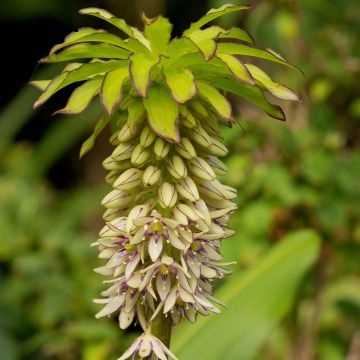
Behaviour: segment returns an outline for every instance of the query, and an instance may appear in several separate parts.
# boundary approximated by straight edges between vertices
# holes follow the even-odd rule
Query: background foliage
[[[252,10],[240,16],[223,18],[227,25],[238,23],[251,32],[259,47],[271,47],[302,68],[307,76],[302,77],[274,65],[267,64],[273,78],[300,90],[304,103],[286,107],[288,123],[277,122],[240,103],[233,103],[241,112],[240,127],[223,130],[231,152],[226,161],[230,169],[225,181],[239,189],[238,210],[232,221],[237,234],[224,244],[226,259],[239,261],[234,275],[218,287],[218,296],[230,306],[222,315],[202,319],[196,326],[179,328],[174,336],[173,347],[182,360],[193,359],[206,344],[208,350],[207,359],[237,359],[356,360],[360,353],[360,145],[360,98],[359,94],[360,46],[360,7],[357,0],[294,0],[253,1]],[[25,85],[34,75],[36,61],[47,53],[51,45],[79,26],[94,25],[78,17],[76,10],[89,1],[68,1],[34,0],[24,1],[2,0],[0,7],[0,30],[12,35],[3,39],[3,46],[10,55],[1,59],[4,71],[0,116],[0,336],[1,358],[8,360],[23,359],[102,360],[115,358],[135,335],[136,329],[122,334],[113,320],[94,320],[96,308],[91,302],[101,286],[99,277],[90,270],[97,266],[96,252],[89,247],[101,225],[99,200],[105,191],[101,161],[109,151],[106,134],[97,141],[97,149],[79,164],[78,151],[99,111],[96,105],[85,115],[67,118],[49,116],[66,98],[62,93],[35,114],[31,108],[38,92]],[[203,14],[210,7],[220,5],[226,1],[155,0],[151,1],[91,1],[91,5],[103,6],[137,26],[139,8],[145,8],[150,16],[161,12],[170,16],[177,34],[192,20]],[[34,78],[47,77],[41,74],[57,72],[55,67],[41,67]]]

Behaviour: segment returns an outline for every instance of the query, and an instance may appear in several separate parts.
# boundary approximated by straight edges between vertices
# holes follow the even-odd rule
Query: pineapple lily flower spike
[[[65,107],[56,113],[77,114],[85,110],[98,93],[105,111],[95,128],[94,132],[81,148],[81,156],[92,148],[97,134],[110,122],[117,128],[109,140],[115,149],[102,164],[109,172],[105,180],[114,188],[103,200],[105,225],[95,243],[105,264],[94,271],[111,279],[103,282],[111,285],[93,302],[103,305],[96,318],[118,314],[120,329],[127,329],[134,321],[140,324],[144,332],[119,359],[135,358],[158,359],[177,358],[169,350],[171,328],[185,318],[194,323],[198,314],[218,313],[221,303],[212,297],[213,281],[229,274],[228,264],[222,261],[221,241],[234,233],[226,227],[230,216],[236,210],[236,190],[219,182],[217,176],[227,173],[227,168],[219,158],[228,153],[219,129],[220,122],[230,127],[234,122],[231,106],[224,94],[232,93],[259,107],[273,118],[285,120],[281,108],[268,102],[264,91],[282,100],[299,101],[297,95],[285,86],[275,82],[257,66],[243,62],[243,56],[264,59],[295,68],[273,51],[254,48],[251,35],[236,26],[227,31],[218,26],[203,27],[218,17],[236,11],[245,10],[249,7],[227,4],[217,9],[213,9],[187,29],[180,38],[171,38],[172,25],[162,16],[151,19],[142,14],[144,30],[140,31],[104,10],[96,8],[85,8],[79,13],[95,16],[113,25],[129,37],[125,40],[103,30],[84,28],[69,35],[64,42],[53,47],[48,56],[40,61],[49,63],[68,62],[63,71],[53,79],[32,82],[43,92],[34,105],[39,106],[61,89],[76,82],[82,82],[71,95]]]

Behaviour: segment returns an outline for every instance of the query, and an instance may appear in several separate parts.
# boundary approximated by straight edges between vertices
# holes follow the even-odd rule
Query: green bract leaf
[[[44,92],[39,98],[34,105],[36,107],[40,106],[50,98],[50,97],[63,88],[75,82],[87,80],[89,77],[100,74],[106,71],[110,71],[119,67],[126,66],[127,62],[121,61],[112,61],[108,62],[101,63],[75,64],[69,64],[60,75],[53,79]]]
[[[258,107],[268,114],[271,117],[280,120],[286,120],[285,116],[282,110],[279,106],[269,103],[260,89],[255,86],[248,85],[240,83],[234,80],[226,79],[214,78],[213,82],[217,87],[221,89],[232,93],[243,98],[244,99]]]
[[[223,54],[217,54],[217,57],[225,63],[231,72],[236,78],[249,84],[253,85],[255,84],[254,80],[247,69],[243,63],[234,56],[233,55]]]
[[[291,90],[287,86],[272,81],[272,80],[266,73],[256,66],[251,64],[247,64],[245,65],[250,72],[253,78],[258,82],[274,96],[278,98],[283,100],[294,101],[300,101],[299,97]]]
[[[239,6],[231,4],[224,4],[224,5],[218,8],[209,10],[206,15],[201,18],[196,22],[191,24],[190,28],[186,30],[183,34],[184,36],[188,36],[190,35],[195,31],[199,29],[204,25],[219,17],[230,13],[235,11],[246,10],[250,8],[247,6]]]
[[[182,104],[194,97],[196,94],[196,86],[194,76],[190,70],[186,69],[180,70],[170,70],[165,72],[165,81],[169,89],[171,94],[175,101]]]
[[[193,42],[200,50],[204,57],[206,61],[210,60],[215,54],[217,46],[215,39],[219,36],[220,33],[226,31],[221,28],[216,26],[212,26],[204,30],[198,30],[192,33],[188,36]]]
[[[254,360],[266,338],[274,328],[289,311],[294,301],[298,287],[304,276],[315,262],[319,253],[320,239],[316,232],[309,230],[299,230],[285,237],[262,259],[248,271],[234,274],[215,295],[229,307],[215,316],[198,318],[196,325],[186,324],[180,327],[174,337],[173,349],[182,360],[194,360],[194,354],[201,354],[201,359],[212,360],[225,359]],[[216,339],[216,341],[209,341],[209,339]],[[264,360],[264,355],[259,357]]]
[[[145,109],[142,100],[138,98],[134,98],[130,103],[128,107],[128,118],[127,123],[132,133],[136,130],[137,126],[141,123],[144,118],[145,114]]]
[[[89,138],[82,144],[80,151],[80,158],[81,158],[93,148],[97,137],[105,127],[110,121],[111,117],[104,115],[99,120],[96,124],[93,132]]]
[[[126,34],[131,37],[133,37],[133,30],[123,19],[119,19],[109,12],[103,9],[98,8],[94,7],[88,7],[90,8],[85,8],[80,10],[79,13],[82,14],[94,16],[106,21],[123,31]]]
[[[129,78],[129,70],[127,66],[126,67],[122,67],[107,73],[104,78],[100,94],[101,100],[108,114],[112,114],[115,108],[119,103],[121,99],[122,90],[122,86],[125,80]]]
[[[224,118],[228,120],[232,120],[232,111],[231,106],[228,100],[215,88],[207,82],[201,80],[197,80],[197,85],[199,96],[206,100],[210,104],[211,104],[219,115]]]
[[[99,92],[102,83],[102,79],[93,79],[95,80],[90,80],[81,85],[74,90],[69,99],[67,103],[65,108],[57,111],[53,114],[76,114],[80,113],[86,109],[95,95]]]
[[[151,84],[151,70],[158,60],[151,58],[146,55],[141,53],[138,53],[131,56],[129,66],[129,71],[132,82],[135,89],[141,97],[146,97],[148,90]]]
[[[288,62],[278,54],[273,51],[269,49],[264,50],[250,47],[242,44],[228,43],[218,43],[218,53],[237,55],[256,57],[268,60],[282,64],[301,72],[298,68]]]
[[[177,123],[179,112],[179,106],[173,99],[165,87],[161,85],[150,88],[148,95],[143,101],[145,107],[148,115],[148,120],[151,127],[158,135],[170,141],[177,142],[180,140]]]
[[[175,62],[185,54],[189,54],[195,52],[199,52],[199,50],[193,42],[188,38],[176,38],[172,40],[171,41],[168,46],[168,57],[164,62],[164,67],[167,68],[171,66]]]
[[[129,56],[129,51],[107,44],[86,44],[77,44],[70,46],[59,53],[50,55],[40,60],[42,62],[52,63],[57,62],[62,62],[71,60],[76,59],[95,58],[112,59],[127,59]]]
[[[38,80],[34,81],[31,81],[29,84],[33,86],[42,91],[43,91],[48,87],[52,80]]]
[[[246,31],[240,28],[236,27],[232,27],[230,30],[219,34],[219,38],[224,38],[228,39],[229,38],[239,40],[252,44],[254,44],[254,41],[250,34]]]
[[[157,56],[160,54],[166,54],[167,46],[170,40],[171,36],[172,26],[168,19],[164,18],[161,15],[154,19],[149,19],[143,16],[145,22],[145,26],[144,31],[145,35],[150,42],[151,49],[155,56]]]

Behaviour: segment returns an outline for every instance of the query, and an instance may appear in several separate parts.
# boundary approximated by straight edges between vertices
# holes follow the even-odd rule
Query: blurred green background
[[[275,80],[289,85],[301,94],[303,104],[285,104],[288,122],[281,123],[242,103],[232,102],[240,114],[241,127],[223,130],[231,154],[225,159],[231,171],[224,180],[239,190],[238,202],[239,208],[231,223],[237,234],[224,243],[225,259],[238,261],[234,275],[217,286],[216,295],[229,304],[229,308],[190,327],[185,325],[174,332],[173,348],[182,360],[279,360],[360,360],[360,36],[360,4],[358,0],[270,0],[252,2],[252,10],[222,19],[223,26],[239,25],[250,31],[259,47],[272,47],[306,72],[303,77],[275,65],[263,64]],[[81,26],[105,26],[93,19],[79,16],[76,11],[83,6],[102,6],[134,25],[139,25],[138,14],[143,8],[150,17],[163,12],[175,25],[174,33],[178,34],[191,22],[213,7],[226,2],[218,0],[110,0],[106,1],[64,0],[1,0],[0,9],[2,89],[0,103],[0,360],[26,359],[95,360],[116,359],[136,334],[136,327],[124,332],[119,330],[115,319],[94,320],[97,308],[91,301],[101,289],[101,279],[90,270],[99,265],[96,249],[89,248],[102,224],[99,201],[106,191],[101,161],[110,151],[107,132],[98,139],[96,149],[79,163],[78,156],[81,143],[88,135],[101,110],[96,105],[84,115],[73,117],[51,117],[51,113],[63,104],[69,92],[60,93],[39,110],[33,112],[32,105],[39,93],[27,85],[29,80],[51,77],[57,66],[37,66],[37,60],[46,55],[52,44],[61,42],[65,35]]]

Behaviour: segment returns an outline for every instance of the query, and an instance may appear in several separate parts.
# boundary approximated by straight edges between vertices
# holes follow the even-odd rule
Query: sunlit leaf
[[[249,84],[255,84],[254,80],[245,65],[233,55],[225,54],[217,54],[217,57],[224,62],[231,72],[237,79],[245,82]]]
[[[138,53],[131,56],[129,66],[129,71],[132,83],[135,89],[140,96],[146,97],[149,88],[151,84],[151,70],[158,60],[153,59],[142,53]]]
[[[248,85],[240,83],[234,80],[226,79],[214,78],[213,83],[219,88],[223,90],[234,94],[241,97],[247,101],[253,104],[261,109],[269,115],[270,117],[281,120],[286,120],[285,115],[280,107],[276,105],[269,103],[260,89],[255,86]]]
[[[143,16],[145,23],[144,31],[146,38],[150,41],[150,45],[152,50],[155,55],[163,54],[166,53],[166,49],[171,37],[172,25],[169,20],[161,16],[159,16],[154,19],[149,19]]]
[[[224,4],[224,5],[216,9],[210,9],[207,13],[206,15],[201,18],[196,22],[191,24],[190,28],[185,31],[184,32],[183,36],[189,36],[195,31],[199,29],[204,25],[219,17],[230,13],[235,11],[246,10],[250,8],[247,6],[239,6],[231,4]]]
[[[81,14],[94,16],[106,21],[123,31],[126,34],[131,37],[133,37],[133,29],[122,19],[116,17],[112,14],[106,10],[94,7],[88,7],[90,8],[85,8],[80,10],[79,13]]]
[[[127,123],[129,127],[131,132],[134,132],[136,128],[139,124],[144,118],[145,114],[145,109],[143,103],[140,98],[136,98],[131,101],[131,102],[128,107],[128,118]]]
[[[246,31],[240,28],[236,27],[232,27],[231,29],[223,33],[220,33],[219,36],[220,40],[221,38],[230,39],[234,39],[246,42],[252,44],[254,44],[254,41],[250,34]]]
[[[48,87],[52,80],[38,80],[34,81],[31,81],[30,84],[31,85],[42,91],[43,91]]]
[[[228,120],[232,119],[231,118],[232,112],[231,106],[228,100],[215,88],[207,82],[201,80],[197,80],[197,85],[199,96],[203,98],[210,104],[211,104],[220,116]]]
[[[101,90],[100,97],[103,104],[108,114],[112,114],[112,113],[121,100],[122,90],[122,86],[125,80],[129,78],[129,71],[128,67],[121,67],[117,69],[107,73],[104,78]]]
[[[63,109],[56,111],[55,114],[61,113],[62,114],[76,114],[80,113],[86,109],[95,95],[99,92],[102,83],[102,79],[93,79],[95,80],[90,80],[81,85],[74,90],[69,99],[66,105]]]
[[[165,72],[165,81],[172,95],[176,102],[180,103],[184,103],[192,98],[196,95],[196,86],[194,78],[192,72],[187,69],[180,70],[172,70]]]
[[[264,50],[251,47],[242,44],[234,43],[218,43],[218,53],[221,53],[235,55],[241,55],[245,56],[256,57],[275,62],[285,65],[301,72],[297,67],[289,63],[283,58],[278,54],[268,49]]]
[[[272,249],[270,253],[252,268],[244,273],[233,275],[215,295],[221,301],[227,304],[228,308],[215,316],[199,318],[196,324],[185,324],[174,334],[172,350],[183,360],[194,360],[194,354],[201,354],[202,358],[209,360],[230,359],[253,360],[264,341],[271,331],[290,309],[300,282],[314,263],[318,255],[320,240],[318,234],[311,230],[300,230],[287,236],[277,245]]]
[[[95,141],[98,136],[101,132],[111,120],[111,117],[105,115],[100,118],[96,124],[93,132],[89,138],[82,144],[80,151],[80,158],[81,158],[93,148],[95,144]]]
[[[149,90],[148,97],[143,100],[144,105],[146,109],[150,126],[158,135],[170,141],[179,142],[179,134],[177,126],[177,122],[179,113],[179,106],[172,98],[167,90],[164,86],[158,85],[160,86],[153,87]]]
[[[167,49],[169,58],[164,62],[165,66],[165,68],[169,67],[181,57],[186,54],[189,54],[193,52],[199,52],[199,50],[193,42],[188,38],[173,38],[169,44]]]
[[[129,56],[129,51],[107,44],[86,44],[77,44],[70,46],[62,51],[56,54],[52,54],[40,60],[41,62],[45,62],[49,63],[69,61],[75,59],[97,58],[108,59],[127,59]]]
[[[300,101],[299,97],[290,89],[284,85],[274,82],[266,73],[256,66],[251,64],[247,64],[245,65],[250,72],[253,78],[272,94],[274,96],[278,98],[283,100],[294,101]]]
[[[215,40],[221,32],[225,31],[221,28],[216,26],[212,26],[203,30],[198,30],[190,34],[189,37],[193,42],[200,50],[206,60],[211,59],[215,55],[217,44]]]

